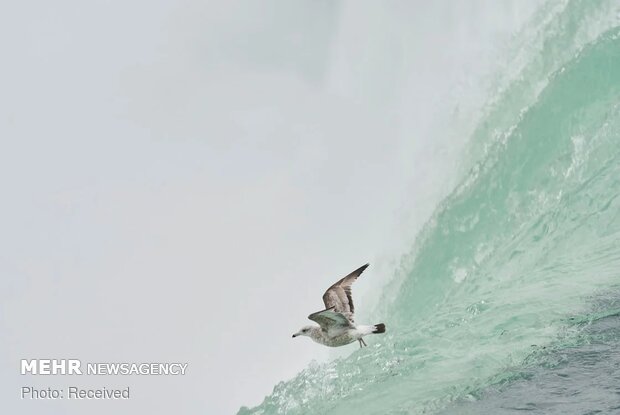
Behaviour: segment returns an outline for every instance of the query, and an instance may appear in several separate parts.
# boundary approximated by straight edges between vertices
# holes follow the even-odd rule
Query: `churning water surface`
[[[382,294],[383,302],[369,318],[388,323],[388,334],[368,347],[324,365],[312,364],[293,379],[279,383],[258,408],[242,408],[239,414],[508,414],[514,413],[569,414],[620,413],[620,294],[620,62],[619,2],[601,0],[552,2],[542,6],[515,40],[514,52],[505,65],[511,79],[489,92],[484,116],[468,141],[465,156],[472,166],[451,194],[439,205]]]

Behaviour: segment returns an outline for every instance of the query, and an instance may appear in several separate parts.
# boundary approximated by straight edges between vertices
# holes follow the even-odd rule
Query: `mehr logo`
[[[21,362],[21,374],[23,375],[27,374],[38,375],[74,375],[72,374],[82,375],[82,372],[80,368],[81,364],[80,360],[76,359],[30,359],[32,360],[22,359]]]
[[[133,362],[89,362],[83,365],[79,359],[21,359],[21,375],[82,375],[84,371],[88,375],[185,375],[188,366],[188,362],[143,362],[139,363]]]

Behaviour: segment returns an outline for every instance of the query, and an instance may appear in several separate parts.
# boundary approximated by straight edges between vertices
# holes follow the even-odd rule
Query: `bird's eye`
[[[303,329],[303,332],[307,332],[309,330],[307,329]]]

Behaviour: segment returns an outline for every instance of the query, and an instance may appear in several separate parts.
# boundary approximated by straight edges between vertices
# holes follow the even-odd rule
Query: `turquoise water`
[[[470,415],[493,414],[498,415],[522,413],[523,410],[533,414],[559,415],[572,414],[616,414],[620,412],[620,292],[610,292],[600,298],[596,298],[588,316],[585,320],[576,319],[574,328],[578,333],[549,346],[537,346],[530,356],[519,366],[514,368],[511,377],[504,376],[505,380],[498,382],[476,394],[463,397],[440,413],[442,415]],[[600,314],[598,310],[605,310],[605,314]]]
[[[470,166],[453,192],[440,205],[383,291],[383,305],[368,320],[386,321],[388,334],[349,356],[323,365],[312,364],[293,379],[279,383],[258,408],[242,408],[239,414],[380,414],[491,413],[524,409],[553,413],[555,400],[565,405],[556,413],[587,413],[602,404],[604,414],[620,406],[617,389],[592,401],[547,398],[544,387],[535,387],[536,382],[549,386],[549,395],[559,389],[552,387],[556,372],[569,376],[575,389],[586,391],[592,378],[597,378],[601,386],[618,384],[620,364],[603,354],[620,344],[618,288],[620,279],[620,32],[616,26],[619,4],[602,1],[549,2],[517,38],[506,71],[512,75],[495,79],[480,123],[470,139],[464,163]],[[579,377],[588,358],[595,373]],[[539,401],[527,401],[533,390],[540,391]]]

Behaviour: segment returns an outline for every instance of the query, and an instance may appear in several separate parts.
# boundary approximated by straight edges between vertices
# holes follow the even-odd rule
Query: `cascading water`
[[[386,320],[389,333],[370,347],[324,365],[312,364],[291,381],[281,382],[258,408],[242,408],[239,414],[417,414],[444,411],[480,413],[498,413],[493,407],[471,401],[483,402],[500,384],[510,397],[511,384],[528,381],[526,368],[536,366],[540,379],[560,363],[562,350],[579,350],[604,335],[606,343],[620,344],[619,324],[599,325],[600,320],[618,314],[617,286],[620,281],[620,69],[620,29],[616,27],[619,4],[609,1],[573,1],[545,4],[515,41],[518,48],[507,60],[505,77],[495,79],[483,117],[469,140],[466,162],[472,166],[452,193],[440,203],[391,282],[384,289],[382,304],[369,320]],[[618,403],[601,400],[590,405],[601,405],[602,411],[618,410]],[[618,384],[618,371],[607,378],[610,388]],[[574,360],[583,355],[573,352]]]

